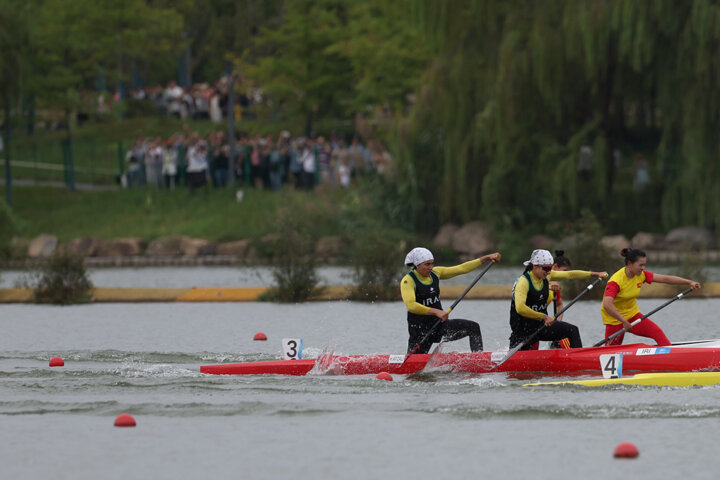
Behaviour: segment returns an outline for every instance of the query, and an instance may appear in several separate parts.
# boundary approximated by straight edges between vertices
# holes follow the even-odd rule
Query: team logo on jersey
[[[641,288],[642,284],[642,282],[637,284],[637,288]]]
[[[438,303],[440,300],[438,296],[434,296],[436,297],[431,297],[418,302],[425,306],[429,306],[433,304]]]

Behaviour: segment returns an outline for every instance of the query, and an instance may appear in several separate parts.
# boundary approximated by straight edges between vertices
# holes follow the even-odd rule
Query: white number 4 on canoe
[[[599,356],[599,359],[602,372],[604,378],[622,378],[622,354],[604,354]]]
[[[283,354],[283,359],[290,360],[302,359],[302,346],[303,342],[301,338],[282,338]]]

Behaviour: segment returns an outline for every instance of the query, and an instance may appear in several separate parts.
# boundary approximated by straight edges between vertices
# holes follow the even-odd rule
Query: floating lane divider
[[[543,382],[524,384],[525,387],[536,386],[577,385],[589,387],[596,387],[618,385],[672,386],[684,387],[714,385],[720,383],[720,372],[670,372],[666,373],[645,373],[627,377],[580,380],[552,382]]]

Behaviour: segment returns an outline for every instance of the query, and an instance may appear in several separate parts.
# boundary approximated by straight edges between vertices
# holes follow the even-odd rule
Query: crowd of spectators
[[[146,184],[160,188],[174,189],[178,186],[187,186],[191,192],[211,185],[216,188],[225,188],[231,180],[237,184],[272,190],[277,190],[286,185],[309,190],[320,184],[329,187],[348,187],[357,178],[364,175],[385,174],[390,170],[390,154],[378,145],[365,146],[356,135],[348,144],[339,134],[334,133],[328,138],[314,134],[309,137],[294,137],[287,131],[281,132],[277,137],[240,135],[231,150],[226,134],[218,130],[203,138],[196,132],[185,135],[176,134],[167,139],[139,137],[126,154],[126,170],[121,179],[123,185],[129,188]]]
[[[182,119],[209,119],[219,124],[228,116],[229,88],[230,81],[226,75],[212,83],[204,82],[183,87],[172,81],[165,86],[155,85],[134,88],[129,91],[126,98],[122,98],[118,92],[113,95],[106,92],[99,93],[96,97],[96,112],[101,115],[110,112],[114,105],[118,104],[123,100],[127,101],[126,110],[128,115],[153,113],[161,115],[172,115]],[[256,89],[247,92],[238,91],[237,86],[234,102],[238,110],[246,110],[255,105],[263,102],[263,97],[260,90]],[[87,118],[91,112],[86,111],[84,114]]]

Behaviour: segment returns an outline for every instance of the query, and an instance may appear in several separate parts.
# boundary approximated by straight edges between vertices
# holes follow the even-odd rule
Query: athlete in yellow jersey
[[[515,347],[537,331],[544,322],[545,327],[538,335],[538,339],[545,341],[560,340],[568,337],[570,344],[570,348],[581,348],[582,344],[578,328],[574,325],[564,322],[556,322],[554,318],[548,315],[547,307],[554,297],[549,285],[549,280],[562,280],[581,279],[593,277],[603,278],[607,276],[607,272],[592,272],[576,270],[560,271],[552,269],[554,262],[552,255],[546,250],[534,250],[529,261],[523,262],[527,269],[518,279],[513,287],[510,314],[510,323],[512,331],[510,338],[510,348]],[[527,350],[531,349],[533,345],[527,345],[522,349]]]
[[[448,320],[448,312],[441,308],[439,280],[451,278],[472,271],[486,261],[500,262],[501,256],[498,252],[452,267],[435,267],[433,254],[427,248],[417,247],[406,255],[405,264],[414,268],[401,280],[401,294],[408,311],[407,318],[409,335],[408,352],[409,354],[433,327],[439,318],[442,322],[414,353],[427,353],[433,344],[441,341],[444,337],[450,341],[469,336],[471,351],[482,351],[483,347],[480,326],[474,321],[458,319]]]
[[[603,322],[606,326],[605,338],[624,328],[627,333],[631,331],[635,335],[652,338],[660,346],[672,345],[670,341],[659,326],[647,317],[635,326],[630,326],[633,321],[643,317],[637,304],[637,298],[644,283],[651,283],[655,282],[679,285],[688,284],[693,290],[698,289],[702,286],[695,281],[676,276],[655,274],[645,269],[647,261],[645,252],[637,249],[625,248],[621,251],[621,256],[625,257],[625,267],[614,273],[607,283],[601,308]],[[606,344],[610,345],[621,345],[624,337],[624,332]]]

